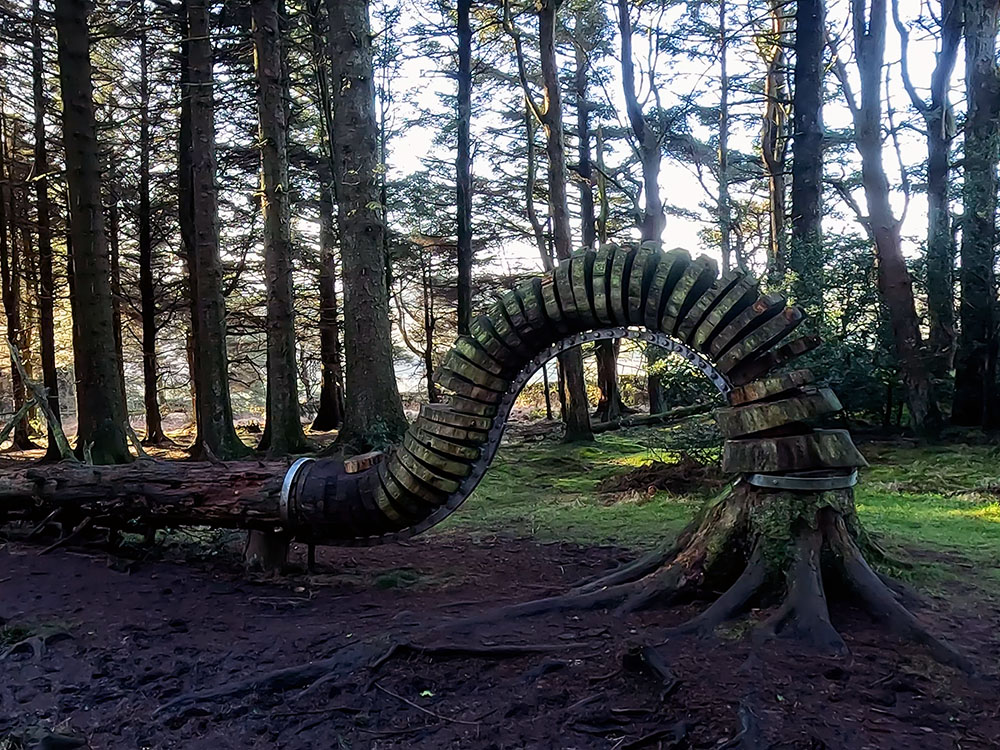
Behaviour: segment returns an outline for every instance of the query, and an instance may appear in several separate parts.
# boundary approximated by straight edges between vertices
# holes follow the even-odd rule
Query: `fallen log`
[[[127,465],[97,466],[66,462],[3,472],[0,476],[0,522],[20,520],[35,522],[56,513],[78,518],[89,517],[101,525],[120,526],[136,521],[147,527],[165,527],[185,525],[254,529],[269,531],[285,525],[281,517],[280,501],[282,482],[289,467],[289,461],[214,463],[139,460]]]
[[[654,414],[627,416],[620,419],[606,422],[592,423],[592,431],[597,434],[614,430],[643,426],[662,426],[674,424],[692,417],[707,414],[718,408],[712,404],[697,404],[693,405],[677,407],[664,412]]]

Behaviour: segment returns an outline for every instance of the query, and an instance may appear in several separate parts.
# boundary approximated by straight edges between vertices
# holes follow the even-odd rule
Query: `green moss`
[[[480,486],[462,509],[437,529],[445,533],[458,529],[475,534],[511,533],[534,537],[547,541],[566,540],[587,544],[613,543],[638,548],[646,548],[661,543],[665,536],[673,535],[685,525],[709,495],[702,493],[678,496],[663,492],[652,495],[613,501],[595,491],[601,480],[663,457],[624,431],[613,435],[602,435],[597,442],[581,445],[567,445],[553,441],[506,447],[501,450]]]
[[[641,428],[598,436],[597,442],[577,447],[552,441],[503,447],[483,482],[464,507],[439,528],[438,534],[459,531],[474,535],[516,534],[546,541],[568,541],[583,544],[611,543],[644,550],[660,544],[683,528],[710,496],[699,489],[684,495],[659,494],[614,502],[596,492],[599,481],[665,456],[655,449],[655,430]],[[892,555],[918,563],[909,577],[931,584],[961,577],[1000,592],[1000,452],[987,446],[910,447],[861,446],[873,466],[865,470],[854,495],[860,521]],[[754,519],[759,525],[788,528],[790,509],[777,507]]]

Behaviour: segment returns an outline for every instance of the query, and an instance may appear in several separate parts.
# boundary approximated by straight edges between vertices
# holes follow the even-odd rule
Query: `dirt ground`
[[[449,651],[427,633],[443,620],[509,601],[540,597],[630,558],[624,550],[444,533],[406,544],[369,549],[321,549],[317,573],[293,573],[277,581],[251,581],[228,556],[204,561],[126,561],[91,548],[61,549],[39,556],[40,547],[12,541],[0,548],[0,624],[10,636],[22,624],[48,644],[42,654],[20,647],[0,662],[0,748],[73,746],[44,738],[44,730],[85,739],[91,748],[506,748],[785,748],[878,749],[1000,748],[997,655],[1000,651],[1000,604],[970,590],[929,601],[919,614],[970,654],[983,676],[969,679],[931,662],[920,648],[893,641],[862,614],[836,607],[835,620],[852,652],[846,659],[817,656],[782,640],[754,647],[739,624],[714,642],[683,637],[663,643],[660,631],[690,615],[698,604],[619,618],[605,612],[541,617],[505,624],[462,644],[493,649],[499,644],[539,647],[524,654]],[[365,656],[357,665],[316,683],[321,674],[280,674],[263,686],[247,679],[329,657],[350,659]],[[429,654],[402,649],[379,662],[393,640],[421,638],[439,648]],[[235,694],[168,705],[182,695],[243,682]],[[637,653],[644,646],[655,646],[670,674],[657,673]]]

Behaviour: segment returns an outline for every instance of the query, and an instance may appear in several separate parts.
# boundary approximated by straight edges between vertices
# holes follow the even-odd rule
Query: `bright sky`
[[[668,217],[663,239],[667,247],[683,247],[694,253],[705,253],[721,261],[718,246],[706,246],[700,234],[715,222],[703,204],[711,199],[691,166],[664,158],[660,179],[661,196],[666,203],[693,213],[699,219]],[[659,57],[658,68],[672,76],[672,86],[661,90],[664,106],[670,107],[692,92],[700,92],[697,102],[705,107],[718,105],[718,61]],[[440,95],[454,93],[454,80],[440,74],[438,61],[417,57],[404,62],[393,90],[413,92],[413,102],[426,109],[440,110]],[[412,127],[390,147],[390,168],[394,178],[425,169],[427,159],[453,161],[453,154],[441,152],[432,145],[433,132],[428,127]],[[731,148],[754,154],[759,137],[761,102],[748,101],[746,94],[733,93],[733,113],[736,117],[730,139]],[[896,125],[913,113],[899,74],[899,37],[890,17],[886,55],[889,77],[884,110],[891,107]],[[934,64],[937,40],[915,27],[911,32],[909,63],[911,79],[919,92],[926,94]],[[926,232],[926,200],[918,191],[910,199],[903,226],[904,251],[910,258],[919,255]],[[830,0],[827,20],[852,77],[857,78],[851,54],[848,0]],[[762,75],[762,63],[754,53],[752,35],[746,33],[734,41],[728,55],[730,76]],[[537,250],[528,242],[511,242],[494,261],[495,270],[539,269]],[[831,130],[851,128],[851,116],[832,72],[826,78],[828,101],[824,114],[826,127]],[[606,61],[611,77],[603,88],[593,87],[591,97],[599,100],[609,94],[622,128],[626,126],[619,64],[614,58]],[[909,171],[919,167],[925,158],[926,146],[919,132],[904,127],[899,131],[900,153]],[[829,197],[826,222],[828,231],[861,233],[854,216],[841,200]],[[472,127],[473,141],[487,137],[487,130],[501,123],[495,108],[478,113]],[[633,41],[637,78],[643,77],[649,40],[637,33]],[[900,167],[892,143],[887,140],[885,158],[891,184],[899,186]],[[900,2],[904,22],[912,21],[924,0]],[[962,109],[962,63],[959,59],[952,102]],[[419,366],[410,374],[400,367],[400,375],[406,389],[419,388]],[[835,176],[860,168],[857,162],[845,169],[830,158],[827,171]],[[893,197],[897,216],[905,209],[905,197],[897,190]],[[483,158],[474,163],[474,172],[482,176],[491,168]],[[620,152],[606,155],[609,165],[623,162],[625,156]],[[693,133],[703,140],[711,135],[706,127]],[[540,154],[539,179],[544,179],[544,153]],[[859,189],[854,198],[864,207],[865,194]],[[561,66],[571,68],[573,60],[562,55]],[[620,42],[616,37],[611,44],[616,54],[620,52]],[[405,105],[394,117],[406,119]],[[707,188],[712,191],[717,188],[708,175]],[[569,131],[576,124],[567,116],[566,126]],[[613,17],[614,5],[606,4],[607,12]],[[570,200],[574,203],[576,190],[570,189]],[[919,184],[920,176],[911,174],[911,180]],[[568,157],[572,163],[576,155],[570,150]],[[667,14],[664,24],[674,20]],[[544,216],[545,205],[537,206]],[[634,176],[640,177],[638,164]]]
[[[698,234],[709,227],[712,219],[701,205],[708,196],[690,166],[664,159],[660,182],[663,201],[701,216],[700,221],[668,217],[664,240],[669,247],[677,246],[719,257],[718,247],[706,247]],[[704,89],[700,104],[717,105],[717,66],[715,62],[660,58],[660,67],[668,67],[676,82],[674,91],[664,91],[666,107],[677,102],[682,94]],[[414,91],[418,103],[429,108],[437,106],[440,94],[452,90],[454,81],[439,74],[435,60],[419,58],[406,61],[394,89]],[[409,128],[404,143],[396,142],[390,155],[392,172],[397,176],[422,169],[427,156],[443,157],[430,146],[431,134],[428,128]],[[911,33],[909,64],[912,79],[919,91],[926,92],[934,64],[935,39],[926,40],[918,29]],[[895,110],[909,111],[910,104],[899,77],[899,38],[890,18],[886,58],[890,68],[889,100]],[[823,113],[828,129],[850,128],[850,115],[832,73],[826,81],[830,100]],[[926,225],[926,203],[922,195],[912,195],[903,230],[904,237],[920,242]],[[731,139],[731,147],[752,153],[759,135],[759,119],[747,117],[744,124],[735,124]],[[904,128],[900,135],[903,158],[910,167],[921,164],[926,148],[919,134]],[[840,35],[847,34],[848,0],[830,0],[827,25]],[[745,38],[735,43],[728,57],[732,76],[749,72],[747,47],[752,40]],[[616,62],[610,68],[612,79],[603,90],[611,93],[620,124],[624,127],[624,106],[619,70]],[[841,202],[831,205],[830,228],[858,231],[856,223]],[[538,266],[536,250],[529,246],[512,246],[505,250],[510,260]],[[891,145],[887,143],[886,162],[892,184],[898,184],[899,169]],[[485,126],[497,123],[488,111],[473,123],[473,138],[482,137]],[[634,40],[636,64],[641,71],[648,40],[637,34]],[[915,17],[918,3],[910,0],[901,3],[904,23]],[[746,115],[760,109],[759,103],[737,105],[735,112]],[[957,67],[955,100],[961,97],[961,61]],[[903,210],[903,195],[895,195],[897,214]],[[850,54],[849,38],[841,43],[841,55]],[[481,175],[487,167],[481,159],[473,168]],[[905,251],[913,256],[920,250],[909,242]],[[562,66],[571,67],[574,61],[563,56]],[[861,190],[855,195],[861,206],[865,203]],[[609,158],[609,164],[621,161],[621,154]],[[602,90],[593,90],[593,98],[604,97]],[[613,43],[616,52],[620,51],[620,43],[616,38]],[[696,133],[701,138],[709,134],[705,131]],[[745,95],[733,97],[746,102]],[[897,112],[897,123],[904,117]]]

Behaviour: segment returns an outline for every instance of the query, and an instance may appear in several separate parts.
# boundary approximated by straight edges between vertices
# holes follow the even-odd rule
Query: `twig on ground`
[[[39,556],[44,555],[68,543],[78,536],[93,520],[91,516],[87,516],[68,534],[42,550],[38,554]]]
[[[449,722],[479,727],[479,722],[475,721],[470,721],[446,716],[433,711],[389,690],[377,682],[373,682],[373,686],[377,689],[430,716]]]

